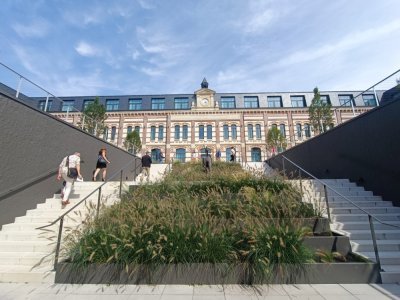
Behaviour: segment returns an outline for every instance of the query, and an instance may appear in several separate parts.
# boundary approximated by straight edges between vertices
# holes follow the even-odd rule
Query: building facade
[[[160,151],[164,152],[167,162],[172,160],[189,161],[199,156],[208,148],[214,156],[218,148],[222,153],[222,160],[228,160],[232,146],[236,151],[236,160],[244,162],[261,161],[274,154],[266,148],[267,134],[271,126],[276,126],[285,137],[289,148],[314,136],[314,132],[310,125],[308,112],[308,108],[314,96],[313,92],[253,93],[220,93],[208,88],[208,83],[204,78],[200,89],[191,94],[105,96],[99,96],[100,102],[105,105],[107,113],[106,126],[102,138],[123,148],[126,135],[134,129],[138,132],[142,142],[142,151],[151,151],[154,160],[158,160]],[[383,91],[360,94],[356,91],[328,92],[321,91],[321,98],[332,105],[334,123],[330,126],[335,126],[369,110],[378,104]],[[68,122],[79,125],[83,114],[74,110],[83,111],[86,106],[94,101],[95,97],[59,97],[64,101],[56,105],[50,99],[37,98],[39,108],[47,111]]]

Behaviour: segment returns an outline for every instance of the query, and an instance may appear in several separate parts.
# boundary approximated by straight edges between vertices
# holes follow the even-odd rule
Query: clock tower
[[[201,84],[201,89],[196,91],[195,90],[196,100],[196,104],[194,108],[194,109],[199,110],[217,110],[218,106],[216,102],[214,97],[215,93],[216,92],[208,88],[208,83],[206,79],[207,78],[204,78]]]

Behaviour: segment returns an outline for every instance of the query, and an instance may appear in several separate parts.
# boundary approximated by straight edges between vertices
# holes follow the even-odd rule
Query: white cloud
[[[133,50],[132,54],[132,58],[133,60],[137,60],[139,58],[140,54],[141,53],[137,50]]]
[[[153,9],[155,8],[155,3],[154,5],[153,1],[149,0],[137,0],[139,4],[143,9],[148,9],[146,10]]]
[[[12,26],[12,27],[17,34],[21,37],[34,38],[38,37],[39,38],[45,37],[49,31],[49,25],[46,21],[42,20],[39,19],[29,24],[24,25],[24,24],[17,23],[13,25]]]
[[[95,56],[99,56],[101,53],[101,51],[93,46],[84,41],[80,41],[76,47],[75,46],[75,50],[82,56],[89,57]]]
[[[244,31],[248,33],[257,33],[263,30],[268,27],[268,26],[276,17],[276,13],[274,10],[270,9],[266,9],[266,10],[253,14],[244,27]]]
[[[163,75],[165,73],[162,70],[158,69],[150,68],[146,68],[144,67],[140,69],[141,71],[147,75],[152,77],[159,76]]]

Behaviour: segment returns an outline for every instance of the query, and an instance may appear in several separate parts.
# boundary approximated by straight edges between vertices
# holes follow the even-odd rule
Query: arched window
[[[306,138],[310,138],[311,136],[310,125],[308,124],[304,124],[304,133]]]
[[[114,141],[116,137],[116,128],[114,125],[111,129],[111,139],[109,140]]]
[[[131,133],[132,131],[132,126],[128,126],[127,129],[127,134]]]
[[[183,140],[187,140],[188,138],[188,125],[183,125],[182,132],[182,136]]]
[[[159,162],[160,160],[160,154],[161,150],[159,148],[155,148],[151,150],[151,158],[153,163]]]
[[[155,141],[156,135],[156,126],[151,126],[150,136],[150,140],[153,141]]]
[[[135,129],[134,129],[140,136],[140,126],[135,126]]]
[[[223,124],[223,134],[224,140],[228,140],[229,138],[229,127],[226,123],[224,126]]]
[[[212,139],[212,125],[207,125],[207,139],[210,140]]]
[[[252,139],[251,140],[253,139],[253,134],[254,136],[253,131],[253,126],[252,124],[248,124],[248,139]]]
[[[271,128],[277,128],[277,124],[271,124]]]
[[[257,147],[255,147],[251,149],[251,161],[254,162],[261,162],[261,149]]]
[[[104,128],[103,139],[107,141],[108,140],[109,128],[107,127]]]
[[[261,126],[260,124],[256,124],[256,139],[260,140],[261,138]]]
[[[175,134],[174,136],[175,140],[179,140],[180,138],[180,125],[175,125]]]
[[[186,150],[183,148],[180,148],[176,149],[176,157],[175,155],[176,160],[181,162],[185,162],[186,158]]]
[[[158,141],[162,141],[164,136],[164,127],[163,125],[159,125],[158,132]]]
[[[231,124],[231,135],[233,140],[236,140],[237,138],[237,127],[234,123],[232,126]]]
[[[285,124],[280,124],[279,129],[283,137],[287,137],[286,136]]]
[[[300,139],[302,138],[302,125],[300,124],[296,124],[296,128],[297,138]]]
[[[199,140],[204,140],[204,125],[199,125]]]

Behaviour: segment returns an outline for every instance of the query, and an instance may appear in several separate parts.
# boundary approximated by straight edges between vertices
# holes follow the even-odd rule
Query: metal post
[[[121,200],[122,192],[122,182],[123,174],[123,170],[121,170],[120,175],[120,184],[119,193],[119,197]]]
[[[375,233],[372,217],[373,216],[369,215],[368,216],[370,227],[373,243],[374,250],[376,259],[376,262],[380,271],[382,271],[379,254],[377,245]]]
[[[101,195],[101,191],[102,187],[99,188],[98,197],[97,209],[96,218],[97,218],[99,214],[100,207]]]
[[[49,94],[47,94],[45,105],[44,112],[47,112],[48,103],[49,99]]]
[[[353,115],[354,116],[355,116],[355,112],[353,100],[355,99],[351,98],[350,101],[352,109]]]
[[[301,195],[303,199],[303,191],[302,180],[301,173],[301,169],[299,169],[299,173],[300,187]]]
[[[68,106],[67,105],[67,109],[66,120],[64,121],[68,122],[69,112],[70,107]]]
[[[62,235],[63,223],[64,218],[63,216],[60,220],[59,231],[57,241],[55,253],[54,269],[55,271],[58,264],[59,252],[60,252],[61,240]]]
[[[374,86],[373,88],[373,91],[374,93],[377,106],[381,105],[380,104],[376,91]]]
[[[21,86],[23,78],[21,75],[19,80],[17,89],[16,94],[16,98],[18,98],[20,91]]]
[[[331,223],[330,209],[329,206],[328,197],[327,188],[325,184],[324,185],[324,192],[326,204],[327,211],[328,217],[329,222]]]

